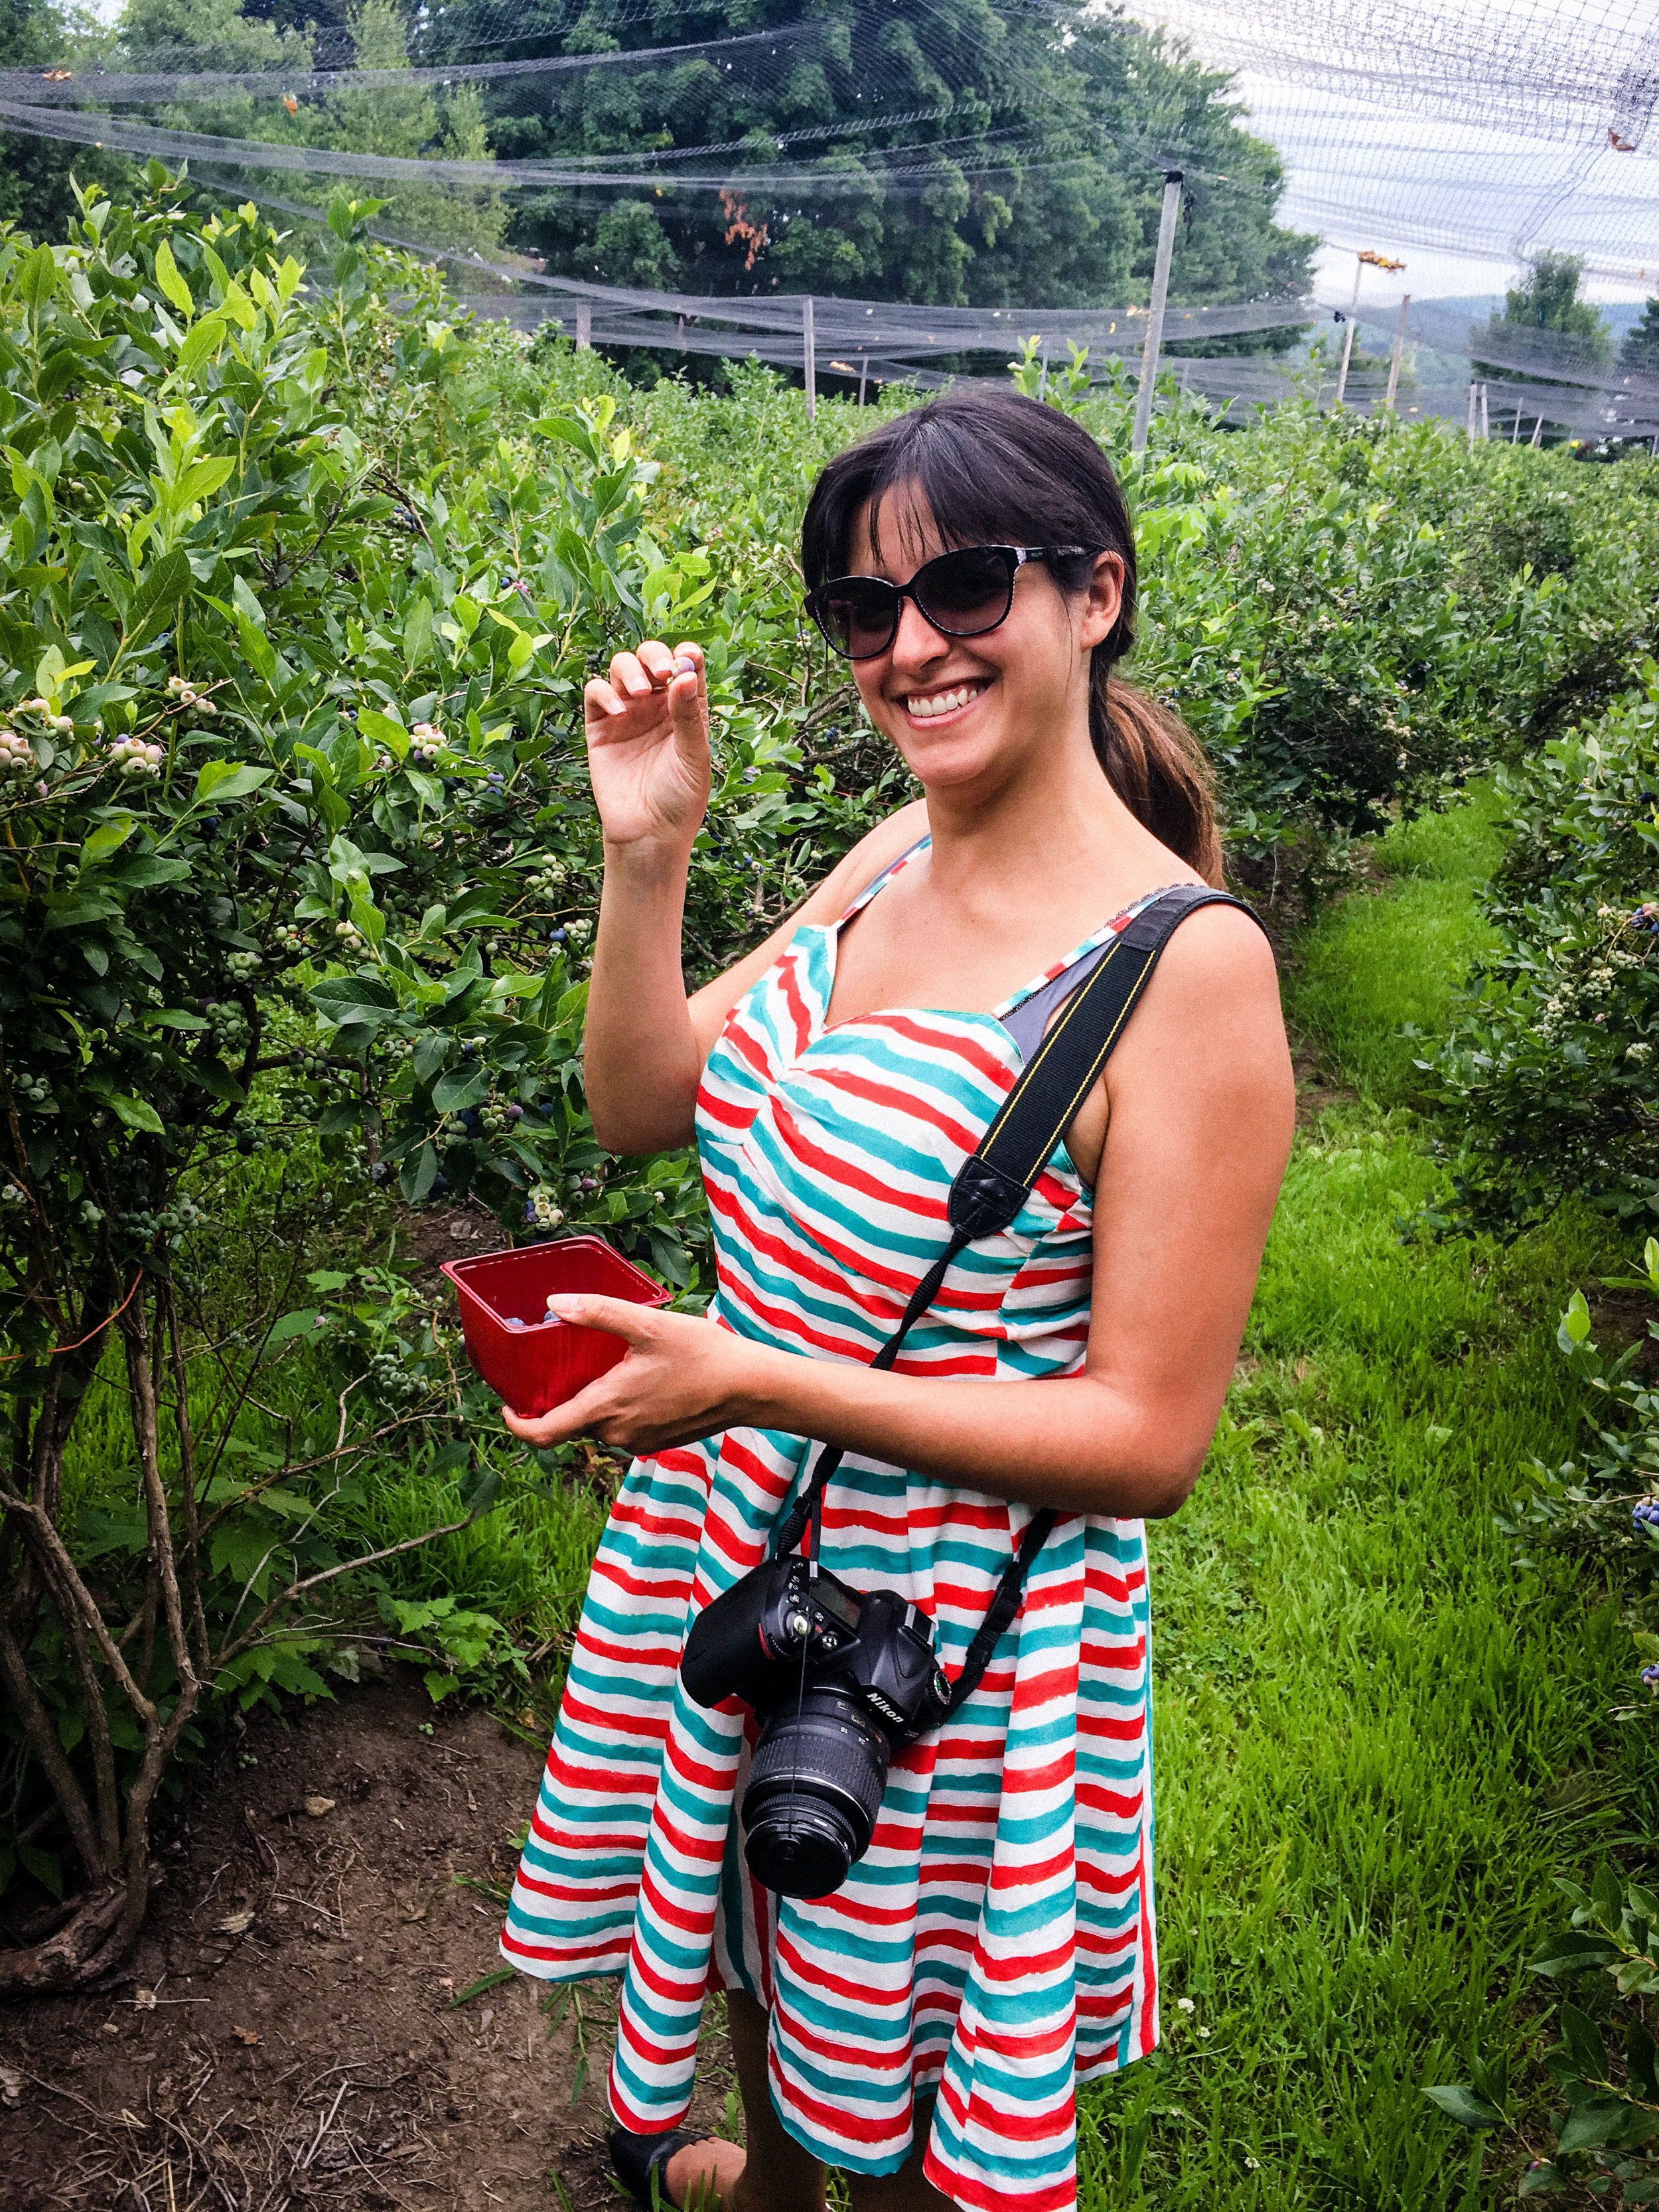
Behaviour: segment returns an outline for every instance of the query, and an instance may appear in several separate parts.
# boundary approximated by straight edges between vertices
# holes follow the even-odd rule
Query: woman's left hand
[[[507,1408],[503,1419],[511,1432],[532,1445],[547,1446],[587,1436],[641,1455],[690,1442],[745,1422],[745,1408],[755,1394],[758,1365],[778,1357],[712,1322],[605,1297],[570,1294],[550,1300],[550,1311],[568,1322],[616,1334],[628,1344],[628,1356],[576,1395],[536,1419],[524,1419]]]

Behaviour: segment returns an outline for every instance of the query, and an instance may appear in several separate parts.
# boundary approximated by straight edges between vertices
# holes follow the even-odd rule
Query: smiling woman
[[[1218,844],[1202,761],[1180,726],[1109,678],[1133,633],[1134,552],[1121,494],[1098,448],[1068,419],[1017,398],[966,397],[915,410],[829,465],[808,507],[803,553],[811,611],[927,795],[875,829],[768,944],[688,1002],[678,943],[687,865],[709,787],[706,692],[699,649],[647,641],[586,687],[590,767],[607,846],[588,1017],[586,1074],[596,1129],[619,1152],[698,1140],[718,1249],[718,1299],[706,1320],[573,1297],[560,1310],[624,1337],[629,1356],[569,1404],[514,1430],[538,1443],[588,1432],[639,1450],[598,1555],[560,1719],[502,1944],[532,1974],[624,1977],[611,2093],[617,2170],[643,2202],[712,2188],[741,2212],[822,2206],[826,2165],[844,2168],[858,2212],[944,2203],[1062,2212],[1075,2202],[1074,2084],[1143,2056],[1157,2041],[1145,1517],[1176,1511],[1198,1475],[1237,1352],[1290,1140],[1293,1092],[1271,956],[1255,924],[1215,894]],[[1094,1086],[1061,1121],[1006,1226],[953,1244],[951,1189],[1056,1019],[1119,946],[1163,941],[1173,905],[1188,912]],[[789,1658],[795,1784],[824,1803],[857,1796],[872,1723],[902,1705],[907,1650],[963,1686],[941,1725],[889,1731],[864,1850],[830,1894],[805,1898],[766,1887],[748,1811],[781,1782],[754,1715],[756,1632],[765,1659]],[[682,2136],[704,1994],[725,1989],[744,2100],[748,2149]],[[756,1606],[732,1695],[704,1705],[715,1601],[725,1623]],[[811,1504],[812,1571],[797,1583],[787,1560]],[[690,1633],[702,1654],[694,1697],[678,1664]],[[848,1694],[847,1636],[871,1663]]]

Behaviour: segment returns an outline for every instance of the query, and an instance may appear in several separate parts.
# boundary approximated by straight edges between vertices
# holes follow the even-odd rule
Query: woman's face
[[[1115,554],[1102,554],[1087,591],[1068,598],[1059,590],[1045,562],[1029,562],[1018,570],[1010,615],[997,629],[972,638],[953,639],[932,626],[910,599],[902,600],[897,635],[885,654],[851,664],[860,696],[874,726],[892,740],[924,787],[933,790],[1000,778],[1047,752],[1087,742],[1090,653],[1111,633],[1121,603],[1122,562]],[[867,505],[854,526],[848,573],[879,575],[905,584],[923,563],[949,549],[920,496],[902,488],[884,501],[879,520],[879,550],[871,540]]]

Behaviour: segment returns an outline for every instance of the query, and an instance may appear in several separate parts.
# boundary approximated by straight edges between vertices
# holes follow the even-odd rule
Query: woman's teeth
[[[978,696],[985,687],[982,684],[962,685],[953,690],[930,695],[910,695],[906,701],[907,711],[913,718],[925,719],[939,716],[963,707]]]

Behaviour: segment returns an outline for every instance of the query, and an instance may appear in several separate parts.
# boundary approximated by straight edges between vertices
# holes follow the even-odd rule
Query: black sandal
[[[644,2212],[658,2212],[658,2208],[672,2208],[665,2178],[666,2163],[681,2149],[712,2139],[704,2133],[679,2130],[653,2135],[640,2135],[620,2128],[611,2132],[607,2143],[613,2171]],[[653,2203],[653,2177],[657,2176],[657,2195]]]

